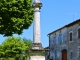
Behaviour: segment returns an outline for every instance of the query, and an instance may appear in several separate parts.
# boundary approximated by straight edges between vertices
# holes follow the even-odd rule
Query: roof
[[[49,46],[48,46],[43,49],[49,49]]]
[[[79,19],[77,20],[76,20],[60,28],[48,34],[48,35],[52,35],[51,34],[56,32],[66,27],[71,27],[69,26],[75,25],[75,24],[80,22],[80,19]]]

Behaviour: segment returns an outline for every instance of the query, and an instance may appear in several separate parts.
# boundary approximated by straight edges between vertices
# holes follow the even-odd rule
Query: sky
[[[43,5],[41,9],[41,13],[40,18],[41,18],[40,22],[41,26],[41,42],[43,47],[45,47],[49,46],[49,37],[47,36],[50,32],[54,31],[59,28],[63,27],[63,26],[72,22],[80,18],[80,0],[40,0]],[[28,39],[31,39],[33,42],[33,22],[32,25],[28,28],[30,29],[23,30],[23,32],[21,36],[20,34],[21,38],[25,38],[24,37]],[[8,37],[3,37],[3,35],[0,35],[0,44]],[[16,37],[19,35],[14,35]]]

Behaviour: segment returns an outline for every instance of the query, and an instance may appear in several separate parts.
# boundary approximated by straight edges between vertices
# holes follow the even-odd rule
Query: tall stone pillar
[[[39,7],[36,7],[34,10],[34,36],[33,34],[34,38],[33,36],[34,40],[34,43],[40,43],[40,11]]]
[[[34,12],[34,25],[33,29],[34,27],[33,36],[33,45],[32,49],[42,49],[42,45],[40,41],[40,10],[42,6],[42,2],[41,4],[39,0],[35,0],[33,4]]]
[[[41,43],[40,40],[40,10],[42,6],[42,2],[41,4],[39,0],[35,0],[33,4],[34,12],[34,20],[33,33],[33,45],[31,49],[26,51],[29,53],[29,59],[27,60],[45,60],[45,56],[48,50],[48,49],[43,48]]]

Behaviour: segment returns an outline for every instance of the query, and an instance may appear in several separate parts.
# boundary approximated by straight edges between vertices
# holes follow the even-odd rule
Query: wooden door
[[[62,60],[67,60],[67,50],[64,49],[62,52]]]

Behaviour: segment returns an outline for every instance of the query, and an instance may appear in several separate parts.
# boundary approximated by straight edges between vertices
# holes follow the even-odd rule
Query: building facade
[[[54,31],[48,34],[49,38],[49,43],[50,53],[49,51],[50,56],[50,60],[80,60],[80,19],[79,19],[75,21],[70,23],[71,24],[68,24],[62,27],[61,28]]]

